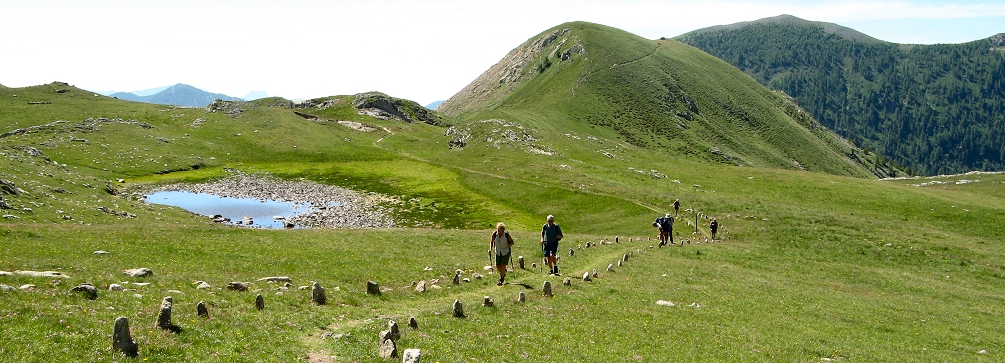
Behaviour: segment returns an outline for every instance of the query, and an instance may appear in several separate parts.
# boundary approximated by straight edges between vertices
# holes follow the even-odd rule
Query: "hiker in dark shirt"
[[[716,219],[714,217],[711,223],[710,222],[711,237],[713,241],[715,240],[717,232],[719,225]]]
[[[659,237],[660,245],[672,244],[671,238],[672,231],[672,227],[674,222],[674,218],[668,213],[663,218],[658,218],[654,221],[653,226],[659,229],[660,233]]]
[[[543,226],[541,236],[541,242],[545,258],[549,267],[549,273],[557,275],[559,272],[557,264],[557,257],[558,243],[563,237],[562,231],[558,224],[554,223],[554,216],[550,214],[547,218],[547,222]]]
[[[674,212],[674,216],[677,216],[679,211],[680,206],[680,202],[677,198],[673,204]]]

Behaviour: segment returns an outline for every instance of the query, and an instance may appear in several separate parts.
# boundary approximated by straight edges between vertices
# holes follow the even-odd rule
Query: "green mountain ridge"
[[[790,21],[760,21],[700,30],[679,36],[678,40],[701,49],[732,64],[764,85],[791,95],[821,123],[864,148],[870,149],[919,174],[946,174],[977,170],[1001,170],[1005,168],[1005,104],[1005,35],[960,44],[910,45],[881,42],[862,42],[828,29],[826,24],[782,17]]]
[[[589,23],[576,22],[560,25],[536,36],[515,49],[465,88],[442,104],[437,110],[462,120],[475,121],[495,118],[528,123],[533,126],[619,137],[633,145],[665,151],[671,154],[736,165],[780,167],[859,176],[889,176],[897,174],[895,167],[874,162],[864,166],[862,160],[872,158],[822,127],[788,97],[773,93],[730,65],[677,41],[651,41],[617,29]]]
[[[737,30],[753,25],[778,24],[789,24],[799,26],[806,26],[819,27],[823,29],[825,33],[838,35],[845,39],[869,43],[883,43],[885,42],[853,29],[832,23],[806,20],[787,14],[777,16],[759,19],[758,20],[741,22],[724,25],[718,25],[695,30],[687,33],[687,35],[691,35]]]

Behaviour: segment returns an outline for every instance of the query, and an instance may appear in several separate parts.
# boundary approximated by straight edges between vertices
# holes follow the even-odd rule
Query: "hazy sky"
[[[240,97],[254,89],[289,98],[308,98],[377,90],[424,104],[450,97],[525,40],[549,28],[567,21],[588,21],[620,28],[647,38],[671,37],[700,28],[785,14],[848,26],[883,40],[902,43],[957,43],[980,39],[1005,31],[1005,3],[1000,0],[956,1],[813,1],[757,0],[693,1],[512,0],[504,1],[416,0],[330,1],[283,0],[213,1],[153,0],[106,1],[0,0],[0,85],[18,87],[62,81],[93,91],[133,91],[184,82],[208,91]]]

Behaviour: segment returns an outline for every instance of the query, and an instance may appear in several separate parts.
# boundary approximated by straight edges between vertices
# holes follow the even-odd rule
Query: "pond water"
[[[291,202],[286,202],[248,198],[223,197],[211,194],[180,191],[164,191],[150,194],[146,196],[146,202],[179,207],[194,213],[207,216],[220,215],[231,220],[230,224],[235,224],[242,221],[244,217],[251,217],[253,222],[249,227],[266,228],[284,228],[283,220],[275,220],[273,216],[289,217],[293,215],[309,211],[312,206],[308,203],[297,205]]]

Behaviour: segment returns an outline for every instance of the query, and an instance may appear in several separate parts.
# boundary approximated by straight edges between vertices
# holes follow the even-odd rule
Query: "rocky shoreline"
[[[182,191],[211,194],[224,197],[249,198],[289,202],[299,205],[308,204],[312,207],[308,211],[285,218],[287,223],[298,227],[327,228],[388,228],[396,226],[389,210],[380,206],[380,202],[388,200],[388,197],[373,193],[363,193],[340,187],[305,180],[295,181],[284,180],[265,173],[250,174],[228,169],[230,176],[208,183],[198,184],[181,183],[162,185],[131,192],[136,198],[143,200],[147,194],[165,191]]]

